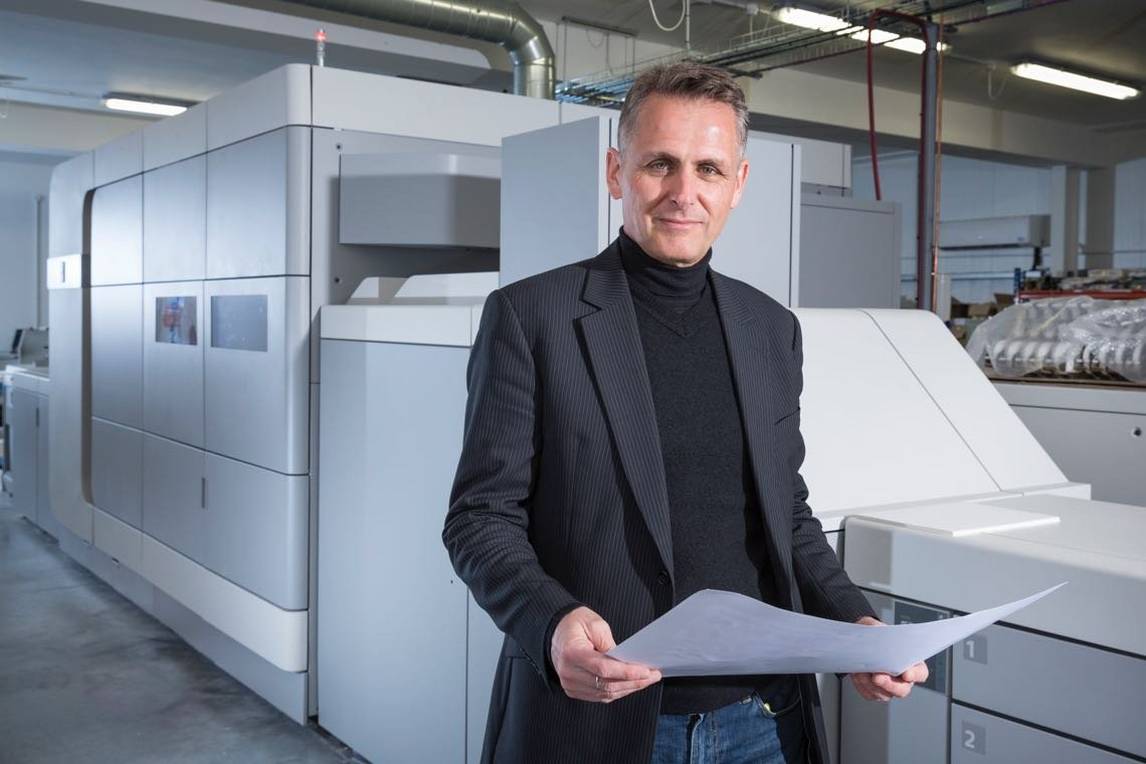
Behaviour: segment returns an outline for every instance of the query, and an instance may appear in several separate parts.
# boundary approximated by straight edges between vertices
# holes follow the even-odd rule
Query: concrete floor
[[[0,764],[76,762],[131,764],[138,762],[344,762],[356,760],[349,749],[312,727],[297,725],[187,645],[179,637],[68,557],[47,535],[10,510],[0,509]]]

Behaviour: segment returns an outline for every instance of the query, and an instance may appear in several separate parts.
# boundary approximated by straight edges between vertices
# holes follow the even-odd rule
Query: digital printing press
[[[615,235],[620,209],[605,193],[602,155],[615,139],[615,112],[331,69],[291,65],[61,165],[53,176],[49,277],[53,339],[51,511],[60,520],[60,546],[184,637],[188,642],[295,719],[311,717],[371,760],[477,761],[500,635],[453,574],[439,537],[464,422],[466,361],[485,297],[496,285],[593,255]],[[1061,501],[1090,517],[1108,506],[1086,501],[1087,486],[1069,483],[935,319],[916,313],[802,310],[806,358],[804,418],[813,506],[833,541],[870,522],[871,534],[850,534],[844,562],[890,622],[912,606],[940,613],[1004,602],[1012,580],[994,581],[990,562],[953,597],[939,585],[967,572],[960,566],[915,573],[898,555],[925,519],[996,511],[996,500],[1024,500],[1034,512],[1059,514],[1073,544],[1090,544],[1092,583],[1035,558],[1029,564],[1037,581],[1078,580],[1029,615],[1070,613],[1085,598],[1096,630],[1080,635],[1059,617],[1024,624],[1050,639],[1119,658],[1128,677],[1144,665],[1142,641],[1128,647],[1101,630],[1130,622],[1141,633],[1143,559],[1076,532]],[[754,178],[718,244],[714,268],[758,286],[789,305],[812,305],[836,252],[800,249],[801,147],[753,134],[748,145]],[[931,684],[892,708],[856,705],[833,677],[824,679],[828,728],[839,728],[841,761],[943,761],[957,753],[946,710],[972,707],[946,663]],[[1050,723],[1036,711],[989,702],[972,705],[1051,740],[1142,757],[1141,742]],[[849,221],[899,230],[887,206],[853,205],[842,197],[815,212]],[[897,275],[893,248],[886,279],[876,278],[871,305],[886,304]],[[1119,539],[1146,530],[1139,510],[1120,508]],[[998,536],[938,537],[941,546],[986,544],[993,561]],[[1099,579],[1127,590],[1118,600],[1094,593]],[[1067,558],[1048,537],[1040,542],[1054,561]],[[991,741],[987,760],[1009,761]],[[1140,708],[1142,682],[1127,685]]]

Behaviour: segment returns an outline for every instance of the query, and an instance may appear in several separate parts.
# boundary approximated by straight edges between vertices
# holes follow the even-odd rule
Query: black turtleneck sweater
[[[710,250],[698,264],[684,268],[666,265],[650,257],[621,230],[620,251],[633,299],[651,387],[666,476],[670,511],[676,603],[705,588],[733,591],[774,604],[778,603],[771,564],[766,555],[765,530],[755,488],[725,340],[709,275]],[[776,708],[786,705],[798,692],[794,679],[788,676],[740,676],[665,679],[660,712],[675,714],[707,712],[739,700],[756,690]]]

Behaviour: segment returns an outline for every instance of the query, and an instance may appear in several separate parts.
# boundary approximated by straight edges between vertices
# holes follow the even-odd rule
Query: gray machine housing
[[[60,165],[53,176],[49,275],[53,324],[61,338],[52,351],[64,381],[56,389],[61,414],[50,430],[57,459],[51,478],[52,514],[61,518],[61,546],[298,721],[315,713],[317,520],[318,308],[346,301],[364,277],[497,269],[499,140],[511,132],[558,124],[563,116],[593,113],[538,100],[293,64]],[[370,208],[389,187],[391,203],[373,216]],[[455,203],[478,194],[482,205]]]

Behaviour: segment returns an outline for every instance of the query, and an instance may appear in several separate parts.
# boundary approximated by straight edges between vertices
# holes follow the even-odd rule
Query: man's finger
[[[929,675],[929,671],[925,663],[921,662],[915,664],[902,673],[899,677],[902,681],[913,683],[921,683],[926,681]]]
[[[584,671],[593,676],[600,677],[601,681],[612,680],[621,680],[630,681],[647,679],[654,670],[642,665],[624,662],[603,655],[593,650],[576,650],[565,654],[573,667]]]
[[[880,701],[885,702],[891,700],[891,695],[882,689],[875,683],[873,674],[867,673],[861,674],[853,674],[853,681],[857,690],[865,700]]]
[[[569,677],[562,677],[562,687],[570,698],[594,702],[610,702],[646,688],[661,679],[659,672],[654,672],[648,679],[640,681],[620,682],[615,681],[598,683],[594,677],[579,670]]]
[[[872,680],[874,685],[885,693],[895,697],[906,697],[910,690],[913,684],[901,680],[888,674],[882,673],[873,674]]]
[[[586,630],[594,648],[600,652],[606,652],[616,646],[611,630],[607,622],[602,619],[597,619],[586,625]]]
[[[651,675],[647,678],[642,680],[602,680],[598,685],[594,680],[590,679],[590,684],[596,689],[603,692],[616,693],[626,693],[635,691],[646,688],[660,680],[659,675]]]
[[[634,680],[601,679],[600,687],[610,689],[642,688],[660,681],[661,679],[660,673],[655,671],[651,671],[646,678]]]

